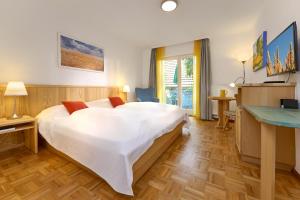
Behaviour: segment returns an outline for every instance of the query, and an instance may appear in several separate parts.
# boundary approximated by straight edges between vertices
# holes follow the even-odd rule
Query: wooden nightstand
[[[34,153],[38,153],[38,143],[37,124],[36,119],[32,117],[28,116],[23,116],[22,118],[16,119],[12,119],[14,120],[4,118],[0,118],[0,135],[5,134],[20,132],[22,132],[18,134],[24,134],[24,142],[19,145],[20,146],[24,145]]]

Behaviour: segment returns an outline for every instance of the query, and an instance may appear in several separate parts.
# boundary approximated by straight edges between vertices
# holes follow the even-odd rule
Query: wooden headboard
[[[55,85],[25,85],[29,96],[17,98],[17,112],[20,114],[25,114],[35,116],[44,109],[52,106],[61,104],[62,101],[67,100],[73,100],[90,101],[109,97],[110,96],[119,96],[125,100],[126,96],[119,87],[105,87],[83,86],[77,86]],[[0,117],[7,117],[11,116],[13,109],[13,105],[14,97],[5,97],[4,95],[6,84],[0,84]]]

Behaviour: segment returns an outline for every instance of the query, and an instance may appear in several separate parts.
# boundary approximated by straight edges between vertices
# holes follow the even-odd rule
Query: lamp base
[[[15,113],[11,116],[12,117],[7,118],[11,120],[18,119],[22,118],[22,116],[20,116]]]

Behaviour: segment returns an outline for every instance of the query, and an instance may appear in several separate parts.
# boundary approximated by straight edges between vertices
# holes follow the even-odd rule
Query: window
[[[165,103],[179,106],[182,108],[192,112],[193,108],[193,87],[194,82],[193,73],[194,63],[194,59],[192,55],[185,56],[179,56],[170,58],[166,58],[163,62],[163,69],[165,96]]]

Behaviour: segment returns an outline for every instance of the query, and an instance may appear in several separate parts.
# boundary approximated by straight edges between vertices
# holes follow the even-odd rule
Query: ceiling
[[[262,0],[179,0],[179,7],[173,12],[169,13],[163,12],[160,8],[160,0],[93,0],[89,6],[95,9],[93,13],[94,17],[106,18],[104,19],[105,28],[114,34],[140,46],[154,47],[156,46],[174,44],[188,41],[199,38],[209,37],[215,34],[223,34],[223,35],[250,30],[255,24],[260,12],[259,8]]]
[[[108,33],[141,47],[154,47],[181,43],[207,37],[211,37],[217,34],[238,34],[253,29],[260,12],[261,5],[262,0],[178,0],[179,6],[175,11],[170,13],[164,12],[160,9],[161,0],[79,0],[60,0],[42,1],[30,0],[31,4],[24,2],[24,6],[35,6],[38,13],[40,7],[46,8],[52,12],[57,12],[57,17],[63,13],[73,13],[73,16],[67,16],[75,22],[79,20],[89,24],[91,27],[95,27]],[[41,16],[45,13],[40,12]]]

